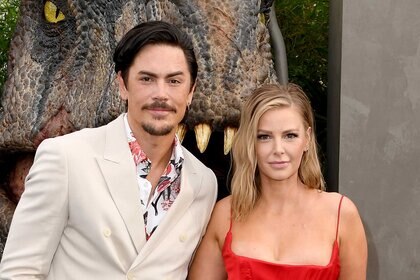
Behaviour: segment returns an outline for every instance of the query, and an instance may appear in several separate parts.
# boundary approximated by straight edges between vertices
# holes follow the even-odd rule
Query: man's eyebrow
[[[146,75],[154,77],[158,76],[155,74],[155,73],[147,71],[141,70],[136,74],[139,75]]]
[[[153,77],[157,77],[157,74],[156,74],[152,72],[141,70],[137,73],[139,75],[144,74],[142,75],[147,75]],[[185,73],[182,71],[178,71],[170,73],[169,73],[165,76],[166,78],[170,77],[179,76],[177,75],[182,75]]]
[[[175,71],[177,72],[170,73],[167,75],[165,76],[168,77],[174,77],[175,76],[182,75],[185,73],[182,71]]]

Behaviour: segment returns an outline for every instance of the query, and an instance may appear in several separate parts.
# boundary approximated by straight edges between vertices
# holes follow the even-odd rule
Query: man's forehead
[[[138,52],[133,62],[132,67],[137,72],[144,71],[142,72],[156,73],[154,74],[165,72],[166,74],[179,72],[179,74],[189,74],[189,69],[187,60],[183,50],[179,47],[167,45],[148,45]]]

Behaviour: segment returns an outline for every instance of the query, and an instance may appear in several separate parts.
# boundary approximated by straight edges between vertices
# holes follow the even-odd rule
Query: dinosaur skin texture
[[[196,91],[184,127],[188,131],[195,131],[200,152],[205,151],[211,133],[225,131],[225,138],[233,134],[239,122],[241,103],[258,85],[277,81],[272,59],[266,13],[262,13],[262,9],[271,5],[273,1],[244,0],[148,0],[100,0],[96,1],[68,0],[43,1],[21,0],[20,15],[11,44],[8,67],[8,76],[1,99],[0,116],[0,157],[14,153],[33,153],[42,140],[88,127],[95,127],[108,123],[126,109],[125,103],[120,100],[113,67],[112,54],[117,43],[124,33],[137,24],[145,21],[160,20],[171,22],[185,30],[192,38],[199,68]],[[6,229],[1,227],[9,223],[13,210],[8,202],[0,202],[0,240],[0,258]],[[19,169],[27,170],[32,161],[26,156],[24,162],[16,165],[13,174],[20,174]],[[18,175],[20,183],[6,182],[8,186],[16,184],[22,189],[22,175]],[[2,193],[0,199],[5,200]]]

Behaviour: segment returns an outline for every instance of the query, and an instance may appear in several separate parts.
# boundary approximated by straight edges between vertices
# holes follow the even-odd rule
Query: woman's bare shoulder
[[[341,207],[341,214],[340,214],[343,225],[347,225],[347,227],[351,228],[355,226],[357,224],[361,224],[361,218],[358,209],[356,205],[349,197],[345,196],[344,195]]]
[[[215,210],[225,212],[225,211],[230,212],[231,206],[231,199],[232,201],[231,195],[228,196],[220,200],[216,203]]]
[[[323,192],[319,192],[319,194],[320,204],[324,205],[329,210],[338,210],[338,206],[342,209],[339,211],[353,211],[357,208],[356,207],[352,201],[346,196],[336,192],[331,192],[321,191]],[[341,202],[341,207],[340,205]]]
[[[218,201],[215,206],[212,215],[212,221],[218,222],[217,223],[217,224],[222,226],[223,227],[230,224],[231,214],[231,196],[228,196]]]
[[[312,194],[315,198],[315,208],[317,209],[317,213],[319,213],[323,216],[328,219],[335,218],[340,214],[340,224],[345,223],[351,223],[359,218],[359,214],[356,206],[354,202],[348,197],[339,193],[335,192],[316,191]]]
[[[358,212],[357,208],[355,204],[350,198],[345,195],[335,192],[323,192],[323,196],[325,197],[325,202],[333,208],[341,207],[340,208],[340,215],[344,216],[353,215],[359,215]],[[339,206],[340,204],[340,200],[341,202],[341,206]]]
[[[340,232],[344,233],[353,231],[352,229],[362,226],[361,218],[357,207],[355,203],[348,197],[339,193],[333,192],[324,192],[323,194],[325,201],[325,205],[330,213],[335,213],[339,214],[340,222]]]
[[[209,231],[215,235],[217,240],[223,239],[228,230],[229,230],[231,217],[231,196],[227,196],[217,202],[213,210],[211,218],[209,225]]]

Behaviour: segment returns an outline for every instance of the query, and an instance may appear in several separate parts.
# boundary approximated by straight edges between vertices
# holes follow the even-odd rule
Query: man
[[[191,42],[185,34],[171,24],[157,21],[140,24],[128,32],[119,43],[114,54],[115,67],[121,98],[127,101],[128,111],[107,125],[99,128],[87,129],[52,139],[44,140],[37,150],[34,163],[26,180],[25,190],[14,215],[0,269],[0,279],[111,279],[186,279],[188,266],[194,251],[203,234],[216,199],[217,185],[215,175],[182,146],[176,136],[176,129],[192,99],[197,73],[197,66]]]

